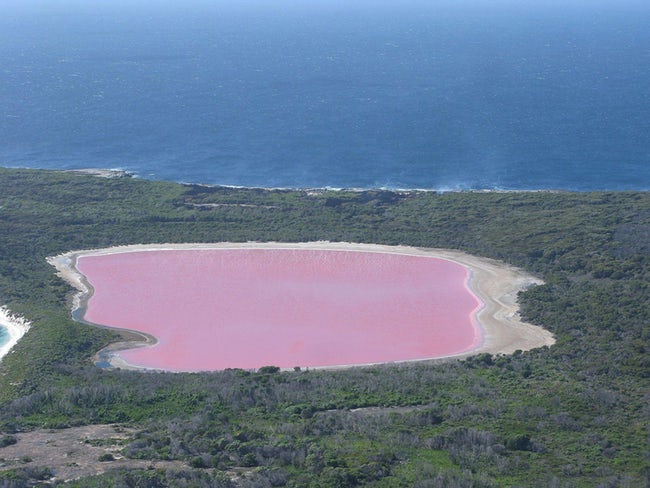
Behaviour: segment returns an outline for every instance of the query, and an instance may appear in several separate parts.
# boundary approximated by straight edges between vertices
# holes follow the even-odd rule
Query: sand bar
[[[24,319],[13,314],[5,307],[1,305],[0,310],[0,325],[4,327],[8,332],[9,336],[9,340],[0,347],[0,362],[4,356],[5,357],[18,342],[29,329],[31,324]]]
[[[434,249],[418,249],[409,247],[343,243],[314,242],[310,243],[268,243],[166,244],[128,246],[86,251],[75,251],[51,258],[49,262],[57,268],[59,274],[81,292],[74,299],[73,308],[77,310],[83,307],[92,293],[92,289],[84,277],[76,268],[77,259],[83,256],[94,256],[139,251],[218,249],[298,249],[370,252],[432,257],[458,263],[470,270],[470,289],[482,301],[483,305],[476,317],[481,329],[481,341],[467,351],[454,356],[461,356],[483,352],[510,354],[518,349],[526,350],[554,343],[553,335],[541,328],[521,322],[517,312],[516,295],[520,291],[541,281],[519,270],[496,261],[472,256],[457,251]],[[113,345],[106,356],[113,366],[128,366],[114,351],[131,348],[136,344],[130,341],[126,344]],[[154,343],[155,339],[151,335],[141,334],[140,338],[148,344]]]

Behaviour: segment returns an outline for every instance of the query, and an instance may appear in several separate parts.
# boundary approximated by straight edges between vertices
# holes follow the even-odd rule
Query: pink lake
[[[372,252],[323,250],[242,248],[236,249],[171,250],[139,251],[79,257],[77,267],[94,289],[83,318],[92,323],[144,332],[157,338],[157,345],[118,352],[119,356],[131,365],[174,371],[200,371],[239,368],[252,369],[271,364],[285,368],[369,364],[443,357],[474,349],[480,344],[481,335],[474,316],[482,303],[467,288],[468,268],[447,260],[421,256]]]

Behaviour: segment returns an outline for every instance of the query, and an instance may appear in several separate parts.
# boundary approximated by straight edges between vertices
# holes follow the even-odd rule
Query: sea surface
[[[414,188],[438,190],[487,189],[650,190],[650,2],[590,0],[519,2],[504,0],[354,0],[183,0],[3,0],[0,21],[0,166],[61,169],[84,168],[123,168],[145,178],[224,185],[275,187]]]
[[[9,339],[9,335],[8,331],[4,326],[0,325],[0,348],[5,345],[8,341]]]

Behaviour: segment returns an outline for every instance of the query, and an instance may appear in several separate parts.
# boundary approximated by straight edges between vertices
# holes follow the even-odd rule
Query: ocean
[[[519,2],[504,0],[354,0],[273,0],[110,0],[3,0],[0,22],[0,166],[60,169],[87,168],[121,168],[144,178],[222,185],[304,188],[311,187],[453,190],[482,189],[649,190],[650,182],[650,2],[590,0]]]
[[[7,330],[4,326],[0,325],[0,348],[6,344],[9,340],[9,334]]]

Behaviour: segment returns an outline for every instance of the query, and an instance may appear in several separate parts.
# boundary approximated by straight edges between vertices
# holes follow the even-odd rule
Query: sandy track
[[[550,332],[538,326],[523,322],[518,314],[517,293],[531,286],[541,284],[541,280],[519,269],[495,260],[473,256],[456,250],[414,248],[405,246],[393,246],[319,241],[303,243],[281,243],[277,242],[157,244],[122,246],[101,249],[74,251],[47,259],[57,270],[57,274],[78,290],[72,305],[73,311],[83,307],[93,292],[85,277],[76,268],[76,258],[86,255],[103,255],[136,251],[222,249],[294,249],[359,251],[411,255],[445,259],[458,263],[468,268],[471,274],[469,288],[485,304],[476,316],[483,333],[483,341],[477,349],[454,357],[467,356],[485,352],[493,354],[510,354],[517,350],[523,351],[555,344],[555,339]],[[117,351],[155,342],[155,338],[133,331],[134,335],[124,342],[111,345],[106,351],[112,365],[124,368],[130,366],[112,353]]]

